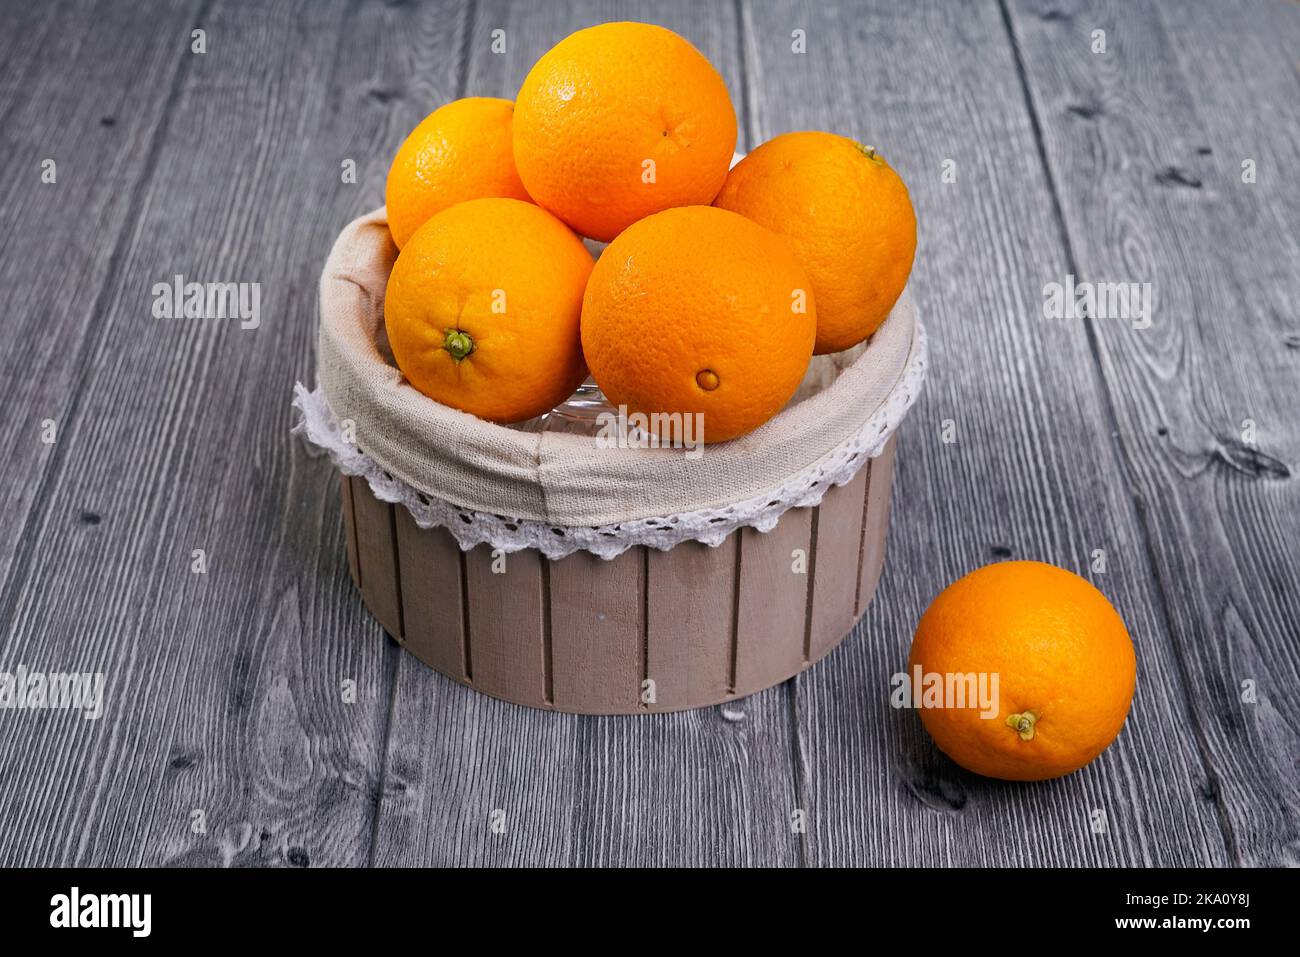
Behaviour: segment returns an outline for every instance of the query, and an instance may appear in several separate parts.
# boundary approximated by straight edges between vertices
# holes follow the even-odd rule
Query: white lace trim
[[[559,526],[507,518],[463,508],[425,494],[395,478],[345,438],[321,388],[310,391],[297,382],[293,404],[303,415],[292,431],[304,435],[308,442],[328,453],[335,466],[346,475],[364,477],[378,500],[404,505],[420,528],[445,527],[465,551],[485,542],[508,553],[535,547],[550,559],[558,559],[582,549],[608,560],[635,546],[643,545],[665,550],[690,539],[717,548],[734,530],[746,526],[769,532],[788,509],[818,505],[829,487],[849,484],[867,459],[877,457],[920,393],[927,371],[927,337],[918,321],[916,347],[903,376],[875,414],[856,433],[813,466],[796,473],[771,492],[725,506],[594,527]]]

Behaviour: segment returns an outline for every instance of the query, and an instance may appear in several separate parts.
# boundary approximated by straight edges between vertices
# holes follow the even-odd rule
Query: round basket
[[[382,208],[349,224],[338,238],[322,274],[317,389],[298,387],[299,431],[330,454],[341,475],[349,568],[369,610],[405,649],[442,674],[487,694],[527,706],[567,712],[614,714],[673,711],[720,703],[782,682],[822,658],[845,637],[870,601],[884,564],[896,428],[919,392],[925,373],[925,337],[906,294],[870,341],[846,353],[816,358],[793,401],[771,421],[742,438],[693,450],[641,447],[576,433],[559,413],[513,427],[497,426],[433,402],[406,383],[388,351],[383,318],[384,289],[396,254]]]

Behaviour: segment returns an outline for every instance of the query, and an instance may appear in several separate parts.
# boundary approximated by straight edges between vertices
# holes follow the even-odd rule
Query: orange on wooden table
[[[524,80],[517,97],[514,125],[514,157],[523,183],[534,200],[585,235],[606,242],[638,219],[673,206],[711,203],[725,179],[735,146],[737,129],[735,113],[723,79],[705,57],[685,39],[661,26],[617,21],[580,30],[561,41],[538,60]]]
[[[736,214],[704,205],[666,210],[632,224],[604,250],[588,282],[581,319],[582,344],[591,373],[613,406],[626,406],[629,413],[703,415],[703,442],[719,442],[747,433],[772,417],[791,399],[809,364],[816,328],[816,309],[807,277],[787,243],[773,233]]]
[[[1133,644],[1120,616],[1097,587],[1072,572],[1036,561],[1008,561],[985,566],[952,583],[935,598],[919,622],[911,649],[909,672],[944,676],[997,675],[996,715],[984,718],[977,707],[956,707],[951,700],[938,707],[922,707],[919,716],[940,749],[962,766],[981,775],[1012,780],[1041,780],[1065,775],[1091,762],[1115,739],[1124,724],[1135,688],[1136,666]]]
[[[460,203],[433,216],[414,233],[400,253],[388,280],[384,309],[389,342],[399,368],[414,387],[435,400],[494,422],[520,422],[546,412],[569,397],[587,375],[580,344],[579,324],[583,291],[594,262],[580,239],[566,225],[536,205],[513,199],[487,198]]]
[[[906,185],[877,151],[840,135],[816,131],[782,134],[757,147],[731,170],[714,204],[739,213],[788,238],[810,275],[818,306],[817,354],[838,352],[865,340],[883,323],[907,283],[916,249],[916,220]]]
[[[513,102],[504,99],[473,97],[449,102],[426,117],[408,136],[395,155],[386,183],[386,200],[389,228],[400,250],[417,228],[433,215],[457,203],[475,198],[504,197],[528,201],[529,197],[520,180],[513,158]]]

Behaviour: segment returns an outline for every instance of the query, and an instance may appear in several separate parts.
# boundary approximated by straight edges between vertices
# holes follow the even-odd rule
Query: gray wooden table
[[[7,865],[726,864],[1300,865],[1300,118],[1300,8],[1289,2],[847,2],[469,3],[4,0],[0,9],[0,667],[105,673],[107,706],[98,722],[60,711],[0,711],[0,863]],[[827,128],[877,145],[905,175],[918,210],[921,242],[911,287],[931,335],[932,380],[902,431],[886,570],[877,597],[851,639],[803,677],[723,708],[639,720],[540,714],[475,695],[403,655],[366,614],[347,574],[335,473],[290,436],[292,383],[312,379],[316,276],[335,233],[381,200],[389,158],[407,131],[434,106],[466,93],[511,97],[534,58],[574,28],[617,17],[657,20],[690,38],[726,76],[740,115],[742,149],[789,129]],[[1042,559],[1089,575],[1123,613],[1138,646],[1139,688],[1124,734],[1093,766],[1058,782],[1016,786],[970,776],[937,753],[914,714],[889,708],[887,676],[903,667],[916,618],[942,585],[974,567],[1007,556]],[[262,324],[154,318],[151,288],[174,277],[262,284]],[[1152,283],[1153,322],[1042,318],[1045,285],[1076,280]],[[206,53],[192,53],[192,30],[205,30]]]

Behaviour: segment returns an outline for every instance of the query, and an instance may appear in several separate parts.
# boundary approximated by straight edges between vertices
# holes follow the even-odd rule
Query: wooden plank
[[[0,119],[8,123],[13,109],[27,98],[24,91],[30,91],[37,83],[60,79],[40,72],[39,65],[52,55],[49,43],[52,35],[68,19],[69,13],[56,2],[36,5],[8,4],[0,7],[0,79]],[[65,67],[70,62],[65,52],[60,58]],[[63,82],[68,84],[69,78],[64,74]]]
[[[1142,529],[1104,423],[1108,420],[1086,334],[1079,323],[1043,323],[1040,292],[1045,282],[1066,272],[1065,255],[1005,26],[997,5],[966,6],[958,18],[941,2],[821,8],[805,54],[791,53],[790,30],[807,16],[801,4],[745,5],[747,63],[757,140],[791,129],[830,129],[876,145],[907,181],[918,215],[920,245],[910,286],[930,333],[932,379],[903,426],[886,570],[859,630],[839,651],[796,680],[803,795],[809,815],[807,858],[813,864],[1147,864],[1225,864],[1231,859],[1215,811],[1201,793],[1206,770],[1186,709],[1187,688],[1179,673],[1146,557]],[[929,600],[947,583],[988,560],[1009,556],[1046,560],[1094,578],[1124,616],[1138,646],[1139,689],[1128,726],[1116,744],[1087,769],[1044,788],[1009,787],[964,773],[936,750],[915,717],[888,707],[889,679],[906,661],[912,628]],[[1100,547],[1111,557],[1105,576],[1090,572],[1091,553]],[[1088,826],[1095,810],[1107,815],[1103,834]],[[945,160],[952,159],[957,180],[944,183]]]
[[[346,539],[346,551],[350,576],[356,586],[360,588],[360,576],[357,552],[357,543],[355,523],[355,513],[351,487],[351,480],[349,476],[340,473],[339,477],[340,493],[340,506]]]
[[[382,758],[392,654],[349,582],[334,470],[290,438],[292,382],[309,379],[315,330],[315,283],[324,252],[347,219],[379,202],[388,159],[408,127],[393,101],[455,75],[458,45],[440,9],[311,1],[229,6],[217,0],[204,15],[208,54],[188,53],[193,8],[154,11],[154,27],[117,15],[95,19],[85,38],[110,91],[112,74],[141,74],[141,91],[116,101],[119,120],[141,152],[157,151],[129,207],[118,253],[93,268],[105,277],[106,292],[78,311],[42,307],[54,343],[81,342],[84,389],[61,433],[63,466],[43,490],[29,535],[29,562],[6,620],[6,661],[106,673],[108,704],[101,721],[18,720],[0,742],[0,777],[25,784],[0,790],[5,865],[363,864],[368,861]],[[180,273],[196,281],[261,282],[261,323],[255,331],[228,320],[154,320],[150,286]],[[164,138],[142,135],[156,106],[145,91],[163,79],[158,95],[176,90]],[[104,153],[84,131],[71,169],[89,170]],[[160,57],[185,65],[174,85],[148,66]],[[340,163],[357,160],[358,184],[341,182]],[[83,77],[64,90],[98,105]],[[112,166],[100,172],[110,193],[122,184]],[[76,72],[76,58],[49,63],[50,72]],[[206,574],[193,573],[196,548],[206,554]],[[80,243],[96,213],[82,210]],[[30,262],[21,276],[46,276]]]
[[[888,553],[888,528],[894,466],[898,437],[895,433],[879,456],[871,461],[866,469],[869,486],[864,503],[865,509],[861,525],[862,539],[861,546],[860,577],[855,600],[859,618],[873,599]]]
[[[536,551],[528,550],[508,555],[499,552],[495,558],[488,545],[481,545],[463,554],[463,572],[466,579],[469,623],[468,636],[467,672],[474,686],[483,692],[514,700],[528,701],[539,707],[551,698],[547,677],[545,582],[543,561]]]
[[[788,864],[798,860],[798,837],[788,825],[794,798],[788,692],[782,688],[719,708],[681,714],[599,718],[549,714],[508,706],[453,687],[402,661],[389,746],[388,782],[380,808],[376,861],[412,864],[439,862],[532,865],[595,863],[650,866],[705,864]],[[477,4],[467,44],[470,55],[464,93],[512,97],[535,59],[570,31],[608,19],[643,19],[646,13],[629,3],[513,4],[494,1]],[[691,39],[723,73],[739,109],[745,100],[737,43],[739,32],[734,6],[704,7],[687,0],[657,4],[653,19]],[[496,834],[486,824],[493,809],[507,811],[508,830]],[[491,53],[492,30],[505,30],[505,53]]]
[[[668,551],[647,550],[647,677],[654,681],[655,700],[649,710],[673,710],[704,699],[720,701],[732,691],[732,674],[737,536],[732,536],[716,549],[697,542],[685,542]]]
[[[199,3],[140,2],[119,10],[110,29],[84,4],[9,4],[0,15],[0,123],[6,144],[0,159],[0,205],[6,220],[0,244],[0,288],[5,289],[5,347],[0,353],[0,443],[7,452],[0,474],[0,500],[6,504],[0,526],[0,587],[14,577],[24,579],[33,564],[31,541],[48,488],[66,459],[65,440],[76,417],[82,391],[91,372],[108,288],[115,279],[168,123],[171,92],[181,83],[191,58],[185,45]],[[0,626],[12,615],[16,583],[0,594]]]
[[[364,478],[352,477],[350,481],[356,534],[357,560],[361,583],[360,590],[367,607],[387,633],[400,643],[403,639],[401,582],[396,533],[396,507],[376,498]]]
[[[526,862],[540,866],[571,866],[580,840],[574,825],[585,813],[580,790],[595,758],[583,741],[581,723],[592,719],[511,705],[446,679],[404,653],[398,660],[397,683],[380,815],[376,825],[376,863],[385,866],[495,866]]]
[[[646,556],[644,548],[634,548],[608,561],[582,551],[550,563],[549,577],[553,699],[557,707],[598,713],[642,711],[642,683],[646,677]]]
[[[866,502],[868,468],[864,467],[851,482],[828,490],[818,508],[818,536],[810,572],[814,576],[807,640],[807,661],[816,661],[830,651],[857,622],[856,605],[863,554],[863,526]]]
[[[400,507],[396,509],[399,562],[402,579],[401,583],[403,647],[430,666],[460,680],[468,680],[465,657],[466,643],[462,602],[461,551],[455,539],[443,528],[420,529],[407,509]]]
[[[1272,112],[1294,98],[1294,8],[1262,4],[1226,21],[1194,6],[1153,14],[1118,6],[1064,14],[1041,3],[1010,8],[1072,251],[1051,228],[1053,206],[996,8],[959,18],[938,5],[807,14],[801,7],[745,7],[752,129],[823,126],[872,135],[907,175],[923,219],[915,291],[931,331],[937,375],[907,426],[889,568],[857,638],[799,682],[718,709],[633,719],[557,716],[504,705],[438,677],[409,656],[391,656],[348,581],[333,472],[285,444],[288,410],[275,396],[309,371],[315,269],[337,227],[380,197],[388,157],[414,120],[453,92],[466,7],[424,10],[330,3],[212,9],[210,62],[185,52],[195,7],[137,6],[96,21],[80,3],[0,9],[0,115],[15,172],[0,181],[0,205],[19,223],[0,262],[0,281],[19,296],[0,376],[8,460],[0,486],[19,490],[0,527],[0,623],[8,662],[106,671],[110,709],[102,722],[19,721],[0,747],[0,805],[0,864],[354,864],[366,861],[375,799],[380,863],[793,864],[801,855],[788,815],[797,803],[810,811],[809,856],[814,863],[1294,863],[1295,827],[1296,598],[1293,381],[1294,321],[1281,291],[1295,285],[1295,131]],[[1034,556],[1085,571],[1099,546],[1111,562],[1095,579],[1125,614],[1139,647],[1140,686],[1131,723],[1114,749],[1083,773],[1036,789],[995,785],[964,775],[935,753],[914,719],[884,707],[884,678],[905,659],[911,622],[946,580],[990,558]],[[473,14],[471,92],[511,94],[529,60],[571,26],[636,10],[605,2],[564,11],[487,5]],[[1041,284],[1074,269],[1083,278],[1151,277],[1169,317],[1144,337],[1105,325],[1050,327],[1034,320]],[[143,327],[149,284],[182,272],[265,282],[266,324],[247,338],[208,326]],[[697,41],[742,91],[733,8],[699,13],[683,3],[656,15]],[[46,142],[84,171],[47,197],[30,185],[31,162]],[[56,405],[61,438],[47,458],[23,457],[46,398]],[[1072,46],[1095,18],[1122,57],[1099,60]],[[384,773],[385,676],[393,665],[399,685]],[[808,21],[812,50],[801,59],[788,48],[789,23]],[[32,282],[50,261],[71,262],[66,283]],[[334,180],[343,154],[358,158],[359,187]],[[489,30],[507,27],[508,54],[487,55]],[[1257,153],[1260,181],[1240,184],[1240,160]],[[1245,677],[1260,683],[1260,701],[1245,709],[1238,690]],[[1261,425],[1256,443],[1239,438],[1245,416]],[[939,163],[955,158],[958,182],[941,182]],[[194,547],[204,549],[209,571],[193,575]],[[1107,812],[1108,830],[1091,833],[1094,811]],[[102,126],[104,103],[128,104]]]
[[[1145,548],[1158,584],[1158,612],[1188,692],[1182,721],[1193,731],[1206,766],[1197,779],[1224,823],[1232,863],[1251,866],[1295,864],[1300,843],[1300,727],[1282,717],[1300,708],[1300,570],[1295,543],[1300,537],[1300,431],[1295,290],[1300,287],[1300,201],[1293,172],[1300,158],[1294,113],[1300,8],[1270,0],[1232,13],[1187,3],[1146,7],[1117,3],[1087,3],[1066,23],[1044,20],[1040,4],[1013,4],[1012,19],[1064,224],[1072,240],[1068,268],[1080,281],[1150,283],[1154,302],[1149,326],[1103,317],[1083,323],[1096,351],[1109,405],[1104,425],[1115,434],[1125,482],[1139,509]],[[1071,24],[1107,31],[1108,51],[1096,55]],[[1254,682],[1256,702],[1243,701],[1245,682]]]
[[[760,690],[797,672],[805,662],[805,641],[809,610],[810,570],[816,545],[813,532],[814,509],[801,508],[788,510],[771,531],[764,533],[752,528],[741,529],[739,567],[740,589],[736,644],[735,687],[737,694],[744,695]]]

